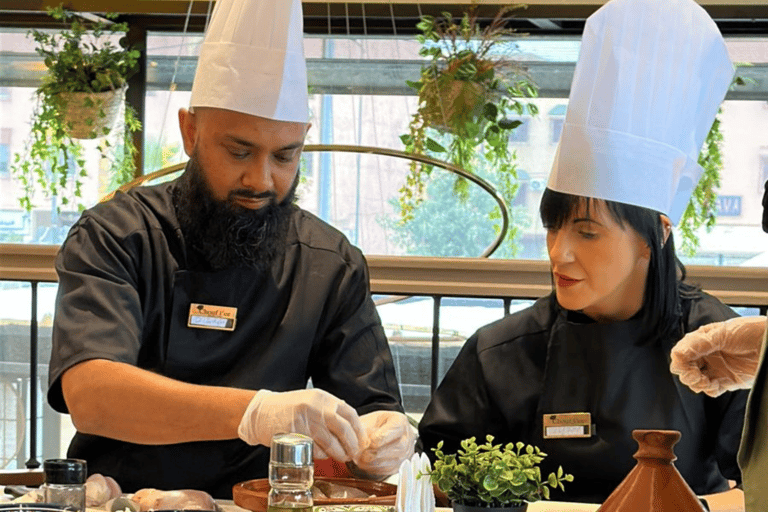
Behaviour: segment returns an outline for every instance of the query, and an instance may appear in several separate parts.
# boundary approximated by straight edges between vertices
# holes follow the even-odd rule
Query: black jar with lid
[[[70,510],[78,512],[85,512],[85,483],[87,476],[87,464],[85,460],[79,459],[46,459],[43,464],[43,470],[46,482],[42,485],[45,502],[66,507]]]

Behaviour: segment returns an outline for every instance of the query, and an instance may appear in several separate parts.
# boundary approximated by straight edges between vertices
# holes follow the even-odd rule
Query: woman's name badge
[[[231,307],[207,305],[203,304],[191,303],[190,308],[187,327],[219,330],[232,331],[235,329],[237,308]]]
[[[558,413],[556,414],[547,414],[543,415],[543,435],[544,439],[583,438],[591,437],[592,433],[591,413]]]

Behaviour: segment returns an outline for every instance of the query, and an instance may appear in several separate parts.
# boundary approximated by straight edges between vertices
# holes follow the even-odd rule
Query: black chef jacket
[[[298,207],[292,215],[285,257],[264,277],[246,268],[205,273],[188,267],[189,257],[171,201],[176,181],[152,187],[139,187],[86,211],[70,232],[56,260],[59,282],[49,379],[48,401],[56,410],[67,413],[59,382],[62,374],[78,362],[98,358],[131,364],[175,379],[196,384],[279,391],[304,389],[308,382],[341,398],[362,414],[379,409],[402,410],[391,354],[370,294],[365,258],[341,233]],[[267,475],[268,447],[251,447],[239,439],[158,446],[144,446],[76,433],[67,455],[87,459],[89,472],[113,476],[127,493],[142,488],[176,489],[191,488],[206,491],[218,498],[231,498],[232,484]],[[234,332],[186,327],[192,303],[238,308]]]
[[[681,431],[683,437],[675,447],[677,468],[697,495],[727,490],[727,479],[741,481],[736,460],[747,392],[733,392],[714,399],[691,391],[669,372],[670,352],[677,339],[660,340],[645,328],[641,317],[608,324],[595,323],[583,315],[561,309],[553,294],[539,300],[531,307],[482,328],[467,341],[432,398],[419,427],[421,445],[431,457],[439,440],[445,440],[444,453],[456,453],[460,440],[473,436],[482,442],[489,433],[500,443],[523,441],[540,447],[548,456],[542,465],[543,478],[560,464],[575,480],[565,484],[564,500],[601,504],[637,463],[632,456],[638,448],[631,436],[632,429],[672,429]],[[590,412],[595,431],[591,438],[543,439],[543,418],[544,414]],[[685,333],[702,325],[736,316],[734,312],[714,298],[704,293],[699,298],[683,300]]]

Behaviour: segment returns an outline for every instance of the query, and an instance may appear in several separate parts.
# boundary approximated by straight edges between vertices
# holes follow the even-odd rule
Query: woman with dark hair
[[[607,214],[613,222],[629,237],[644,244],[643,251],[648,251],[647,268],[635,275],[636,285],[630,292],[635,292],[644,303],[646,325],[653,326],[659,335],[672,335],[678,330],[680,318],[680,294],[692,296],[697,293],[697,288],[685,282],[685,268],[676,255],[671,234],[672,225],[668,217],[652,210],[634,205],[577,196],[545,189],[540,205],[540,215],[547,234],[548,245],[555,242],[559,234],[574,222],[584,240],[591,240],[596,237],[589,229],[597,224],[593,217]],[[559,298],[560,302],[567,309],[584,310],[580,307],[568,307],[564,296]],[[562,296],[569,288],[557,287]],[[643,294],[643,274],[648,274],[644,284],[645,289]],[[550,259],[555,257],[550,246]],[[553,280],[563,275],[554,273]],[[620,248],[609,247],[614,253]]]
[[[741,481],[736,459],[747,392],[728,393],[716,399],[693,393],[668,372],[669,352],[682,335],[705,324],[738,316],[729,307],[683,280],[686,271],[675,255],[670,221],[664,214],[633,205],[566,194],[546,189],[539,210],[546,232],[555,291],[526,309],[480,329],[465,345],[436,391],[419,426],[421,446],[428,454],[442,439],[445,453],[456,452],[462,439],[474,436],[482,440],[489,433],[500,443],[523,441],[540,447],[548,456],[541,473],[546,474],[560,465],[575,476],[562,500],[601,503],[635,465],[636,443],[630,435],[633,429],[670,429],[682,431],[681,441],[675,446],[677,468],[697,495],[709,495],[729,490],[728,480]],[[707,496],[713,503],[728,498]],[[740,490],[730,498],[740,501]]]
[[[548,455],[542,467],[542,475],[560,466],[576,478],[566,485],[565,501],[602,503],[637,463],[632,457],[638,448],[630,433],[637,428],[679,430],[683,436],[675,447],[677,468],[696,494],[706,497],[712,510],[743,510],[743,492],[730,488],[742,478],[736,461],[747,394],[742,390],[713,398],[692,392],[669,372],[670,350],[683,335],[701,326],[738,316],[715,298],[684,282],[685,270],[675,255],[672,225],[679,220],[702,171],[696,160],[734,72],[722,37],[707,13],[692,0],[610,0],[587,20],[563,129],[548,185],[540,204],[555,291],[529,307],[478,330],[466,343],[435,392],[419,425],[421,448],[428,453],[442,440],[446,454],[457,451],[461,440],[473,436],[483,441],[488,433],[501,443],[520,441],[538,446]]]

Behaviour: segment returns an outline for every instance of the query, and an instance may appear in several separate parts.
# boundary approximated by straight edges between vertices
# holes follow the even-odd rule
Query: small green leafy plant
[[[82,179],[87,176],[84,148],[80,141],[71,134],[72,123],[64,117],[68,102],[63,93],[98,93],[122,89],[135,69],[140,53],[125,42],[127,23],[111,23],[116,15],[106,14],[107,19],[88,23],[75,14],[60,7],[47,9],[50,15],[64,24],[64,28],[54,33],[38,30],[28,32],[36,43],[36,52],[42,57],[48,72],[42,84],[35,92],[36,103],[32,114],[30,135],[21,153],[15,154],[12,163],[12,173],[22,186],[21,206],[28,211],[33,208],[32,200],[35,190],[39,188],[45,196],[57,196],[63,206],[71,203],[68,194],[77,198],[81,197]],[[134,177],[136,168],[134,157],[137,151],[133,143],[133,133],[142,128],[132,107],[123,104],[122,134],[110,142],[110,127],[96,129],[96,118],[79,119],[88,126],[93,126],[88,138],[99,138],[98,149],[101,159],[110,162],[110,184],[123,183]],[[85,101],[85,107],[101,106],[88,97]],[[103,108],[96,108],[94,116],[103,117],[107,115]],[[121,37],[117,44],[112,40],[116,36]]]
[[[436,456],[434,467],[431,472],[419,476],[429,476],[432,483],[436,484],[452,502],[473,506],[497,507],[514,506],[550,498],[550,488],[564,489],[563,483],[573,481],[573,475],[565,474],[561,466],[543,481],[539,465],[547,455],[538,448],[524,443],[493,444],[493,436],[487,435],[485,444],[477,445],[475,437],[463,440],[457,454],[445,454],[442,450],[442,440],[433,450]]]
[[[508,146],[510,133],[523,123],[515,117],[537,114],[537,105],[523,102],[524,98],[537,96],[537,89],[518,64],[505,58],[496,45],[515,32],[508,25],[512,11],[521,6],[503,6],[486,26],[481,24],[474,4],[458,20],[446,11],[441,17],[423,16],[417,27],[422,32],[416,37],[421,46],[419,54],[428,59],[417,82],[407,82],[418,94],[419,103],[409,125],[409,133],[400,135],[406,152],[430,155],[447,161],[467,171],[477,174],[480,167],[493,169],[494,183],[509,203],[518,190],[515,156]],[[432,172],[432,166],[414,162],[400,192],[401,221],[406,222],[411,219],[413,210],[425,197],[425,181]],[[469,184],[465,178],[457,177],[453,190],[460,199],[467,199]]]

